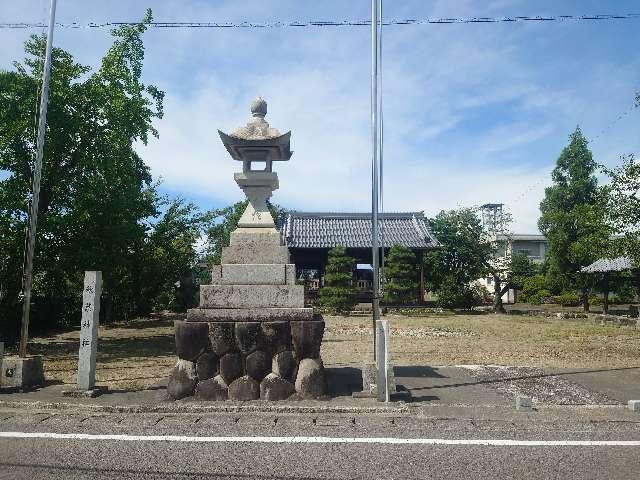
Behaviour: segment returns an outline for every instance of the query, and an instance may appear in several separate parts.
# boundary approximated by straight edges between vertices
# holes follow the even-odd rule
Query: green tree
[[[152,18],[150,9],[141,24],[119,27],[111,32],[115,40],[95,72],[76,62],[70,53],[58,48],[53,49],[48,121],[46,133],[35,258],[32,324],[36,329],[52,327],[52,322],[67,323],[79,317],[83,270],[103,270],[103,312],[107,318],[134,315],[142,286],[139,266],[144,252],[148,218],[157,216],[157,196],[149,170],[134,148],[136,141],[146,143],[151,135],[158,136],[152,122],[162,117],[163,92],[141,82],[144,54],[142,35]],[[23,63],[14,63],[14,71],[0,71],[0,168],[6,175],[0,182],[0,283],[3,287],[0,305],[1,330],[13,337],[20,313],[20,291],[24,238],[35,153],[34,123],[45,42],[44,38],[33,36],[24,44],[27,56]]]
[[[206,262],[212,265],[221,263],[222,248],[229,246],[231,232],[237,228],[239,221],[249,201],[245,200],[223,208],[214,210],[208,213],[207,225],[205,228],[205,234],[207,239],[206,248]]]
[[[509,287],[517,291],[522,290],[526,279],[538,274],[539,270],[538,266],[525,255],[521,254],[516,254],[511,256],[508,271],[508,281]]]
[[[490,276],[493,281],[493,307],[495,312],[500,313],[505,313],[502,299],[503,295],[511,288],[510,279],[512,265],[510,252],[507,250],[510,239],[509,226],[512,220],[511,213],[501,213],[500,215],[493,218],[483,226],[482,236],[478,243],[488,246],[489,254],[485,261],[486,268],[485,275]]]
[[[592,286],[592,279],[579,273],[581,267],[588,265],[605,253],[608,247],[611,231],[605,221],[605,197],[603,189],[599,187],[594,174],[597,166],[588,147],[588,143],[578,127],[569,137],[569,144],[563,150],[552,173],[553,185],[545,189],[545,196],[540,206],[541,214],[538,224],[541,232],[546,236],[548,243],[548,283],[556,294],[571,287],[580,289],[585,310],[589,308],[588,298]]]
[[[621,157],[621,163],[612,169],[603,168],[604,172],[610,177],[610,183],[607,188],[608,196],[607,218],[616,232],[619,236],[613,246],[613,255],[625,255],[631,258],[636,265],[640,265],[640,207],[640,164],[632,153]]]
[[[384,297],[384,301],[389,304],[401,305],[415,302],[418,296],[418,271],[416,267],[416,257],[411,249],[399,245],[395,245],[391,247],[385,260],[384,274],[385,278]]]
[[[335,247],[328,252],[328,259],[324,279],[324,283],[319,292],[319,297],[318,304],[322,307],[334,312],[347,313],[352,309],[356,302],[356,290],[353,285],[353,271],[355,264],[354,259],[346,254],[346,249],[343,247]]]
[[[143,261],[141,265],[142,275],[142,289],[137,310],[141,313],[147,313],[153,310],[168,309],[175,311],[183,311],[197,304],[196,294],[198,285],[194,276],[199,258],[195,246],[200,237],[204,218],[196,206],[181,199],[165,200],[166,210],[150,230],[145,245]]]
[[[474,208],[464,208],[459,210],[443,211],[429,222],[432,231],[442,246],[435,250],[425,255],[425,278],[431,290],[435,291],[442,307],[452,307],[467,308],[477,302],[481,296],[469,285],[474,281],[486,275],[488,271],[489,264],[493,251],[493,247],[486,234],[481,221]]]
[[[210,265],[221,264],[222,249],[229,245],[231,234],[238,226],[239,221],[249,201],[245,200],[223,208],[214,210],[207,213],[205,217],[205,235],[206,239],[205,252],[205,262]],[[288,211],[287,209],[271,202],[267,202],[268,207],[276,225],[280,224],[286,216]],[[206,276],[202,281],[209,281]]]
[[[503,260],[497,260],[498,253],[502,255],[501,247],[494,246],[495,252],[494,257],[489,263],[488,272],[493,277],[494,293],[493,297],[494,305],[494,311],[498,313],[505,313],[502,297],[511,289],[517,291],[522,289],[526,279],[537,274],[539,270],[537,266],[525,255],[520,254],[508,255],[506,262]]]

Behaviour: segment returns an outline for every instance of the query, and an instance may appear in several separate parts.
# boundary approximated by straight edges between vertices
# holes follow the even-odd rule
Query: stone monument
[[[102,272],[98,271],[86,271],[85,276],[83,294],[83,299],[80,340],[78,370],[77,384],[79,389],[88,391],[94,389],[95,385],[96,360],[97,350],[99,317],[100,309],[100,299],[102,283]]]
[[[221,264],[213,267],[211,285],[200,286],[200,307],[188,311],[186,321],[175,321],[175,336],[178,361],[170,376],[167,391],[169,398],[177,399],[193,395],[200,400],[281,400],[289,398],[317,398],[326,395],[326,378],[320,355],[320,348],[324,331],[324,321],[304,305],[304,286],[296,284],[296,270],[268,209],[267,200],[279,186],[277,173],[273,171],[273,162],[289,160],[292,154],[290,147],[290,132],[282,134],[265,120],[268,105],[261,97],[251,103],[252,119],[229,135],[218,131],[223,143],[233,159],[242,162],[242,172],[234,173],[234,179],[246,196],[248,203],[236,230],[231,233],[230,246],[223,248]]]
[[[98,332],[100,312],[100,300],[102,288],[102,271],[85,271],[79,345],[77,384],[76,388],[62,391],[63,396],[80,397],[95,397],[105,392],[108,388],[104,386],[95,386],[98,337]]]

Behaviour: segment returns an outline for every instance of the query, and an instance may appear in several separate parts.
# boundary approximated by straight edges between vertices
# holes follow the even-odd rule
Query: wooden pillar
[[[603,293],[604,297],[603,306],[603,313],[607,315],[609,308],[609,272],[605,272],[604,274],[603,283]]]
[[[419,300],[422,305],[425,301],[424,292],[425,283],[424,285],[424,251],[421,250],[420,253],[419,257],[420,265],[420,275],[419,286],[420,290],[419,295]]]

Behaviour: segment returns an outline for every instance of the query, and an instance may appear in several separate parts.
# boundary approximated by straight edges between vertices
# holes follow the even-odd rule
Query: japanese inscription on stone
[[[4,342],[0,342],[0,371],[3,367],[3,363],[4,347]],[[0,373],[0,387],[2,386],[1,381],[2,376]]]
[[[102,284],[102,275],[100,271],[86,271],[85,276],[83,295],[81,327],[78,369],[78,387],[83,390],[92,390],[95,386],[96,357],[97,349],[97,337],[99,320],[101,288]]]

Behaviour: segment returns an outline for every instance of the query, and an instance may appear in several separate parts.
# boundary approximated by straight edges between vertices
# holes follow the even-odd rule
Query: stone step
[[[215,265],[212,270],[212,285],[218,285],[295,285],[295,264],[224,264],[222,265]]]
[[[300,285],[203,285],[200,289],[200,308],[276,308],[280,307],[289,308],[304,307],[304,286]]]
[[[279,231],[274,228],[238,228],[231,233],[230,240],[230,245],[243,245],[247,243],[256,243],[264,245],[278,246],[282,246],[281,235]]]
[[[187,321],[208,322],[258,322],[281,321],[309,321],[314,319],[313,308],[251,308],[237,309],[215,308],[194,308],[187,311]]]
[[[241,245],[233,245],[223,248],[221,262],[223,264],[290,264],[289,249],[285,246],[273,245],[269,245],[253,242],[248,242]]]

